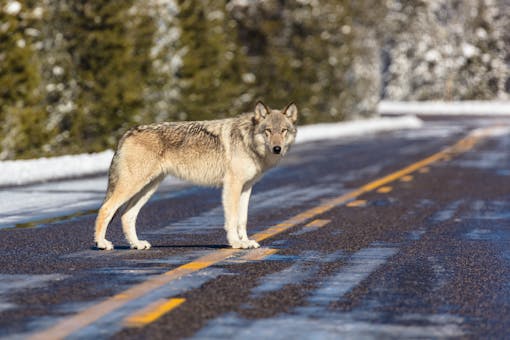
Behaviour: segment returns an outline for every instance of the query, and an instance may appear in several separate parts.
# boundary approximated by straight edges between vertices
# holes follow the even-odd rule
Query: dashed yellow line
[[[149,293],[173,281],[197,271],[203,268],[205,264],[211,265],[222,261],[239,251],[235,249],[222,249],[203,256],[196,260],[156,276],[149,279],[84,310],[74,315],[64,319],[49,328],[30,337],[32,339],[61,339],[66,337],[80,329],[89,325],[106,315],[124,306],[128,303]]]
[[[196,260],[149,279],[118,294],[67,318],[60,321],[51,327],[30,337],[32,339],[61,339],[94,322],[106,315],[124,306],[129,302],[141,297],[152,291],[186,275],[220,262],[244,250],[232,249],[221,249],[201,257]],[[334,208],[354,200],[361,195],[379,188],[440,160],[448,159],[457,154],[470,150],[478,141],[491,133],[492,127],[475,131],[451,146],[422,160],[412,164],[400,170],[366,184],[345,194],[329,200],[320,205],[302,212],[280,223],[252,236],[256,241],[261,241],[284,232],[293,227]]]
[[[362,207],[366,206],[367,202],[366,200],[361,200],[355,200],[350,202],[345,205],[348,207]]]
[[[189,263],[188,263],[181,266],[180,268],[183,269],[190,269],[194,271],[202,269],[210,266],[214,264],[215,264],[215,262],[209,261],[194,261]]]
[[[378,188],[376,191],[379,193],[388,193],[392,191],[394,189],[390,186],[385,186]]]
[[[412,181],[414,177],[411,175],[407,175],[402,177],[401,176],[400,181],[404,182],[408,182]]]
[[[128,327],[142,327],[148,324],[153,322],[158,319],[163,315],[167,313],[176,308],[186,301],[184,298],[172,298],[168,300],[162,299],[158,300],[148,305],[141,310],[129,316],[125,319],[124,324]]]

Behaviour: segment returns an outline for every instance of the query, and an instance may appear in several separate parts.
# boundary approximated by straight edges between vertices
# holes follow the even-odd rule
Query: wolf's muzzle
[[[273,149],[273,153],[276,154],[280,154],[281,152],[281,147],[279,146],[274,146]]]

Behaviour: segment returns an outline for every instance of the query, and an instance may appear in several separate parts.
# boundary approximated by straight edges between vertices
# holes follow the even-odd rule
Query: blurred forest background
[[[274,107],[281,107],[294,99],[300,108],[300,124],[343,120],[373,114],[379,99],[424,100],[509,99],[510,83],[510,2],[504,0],[197,0],[0,0],[0,160],[98,151],[114,147],[119,136],[132,125],[173,120],[197,120],[227,117],[252,109],[255,100],[262,99]]]

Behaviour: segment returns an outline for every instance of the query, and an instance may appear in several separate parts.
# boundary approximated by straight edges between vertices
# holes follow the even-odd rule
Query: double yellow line
[[[33,335],[30,339],[61,339],[93,323],[102,317],[124,306],[128,303],[180,278],[202,269],[216,264],[234,255],[246,251],[237,249],[221,249],[210,253],[176,268],[151,278],[95,305],[88,308],[74,315],[57,322],[54,326]],[[494,127],[475,130],[451,146],[426,158],[388,175],[368,183],[343,195],[333,198],[320,205],[300,213],[282,222],[252,236],[252,238],[259,242],[284,232],[338,206],[348,203],[363,194],[377,189],[387,184],[441,160],[449,159],[454,156],[472,149],[479,140],[492,134]],[[146,311],[127,320],[128,325],[142,325],[153,321],[166,312],[183,303],[184,299],[172,299],[161,301],[157,301],[149,307],[154,311]]]

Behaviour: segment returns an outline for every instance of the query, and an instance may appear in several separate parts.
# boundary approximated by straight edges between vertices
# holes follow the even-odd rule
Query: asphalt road
[[[240,338],[255,339],[422,338],[508,338],[510,324],[510,119],[470,119],[429,119],[422,129],[297,145],[277,169],[270,171],[254,189],[250,207],[249,233],[261,242],[262,248],[255,250],[231,250],[225,246],[219,190],[187,186],[167,187],[173,194],[160,196],[148,203],[139,216],[138,233],[153,244],[149,251],[129,250],[123,238],[117,217],[108,232],[117,249],[109,252],[95,250],[91,243],[95,215],[90,212],[15,228],[0,229],[0,338],[54,338],[178,339],[183,338],[212,339]]]

